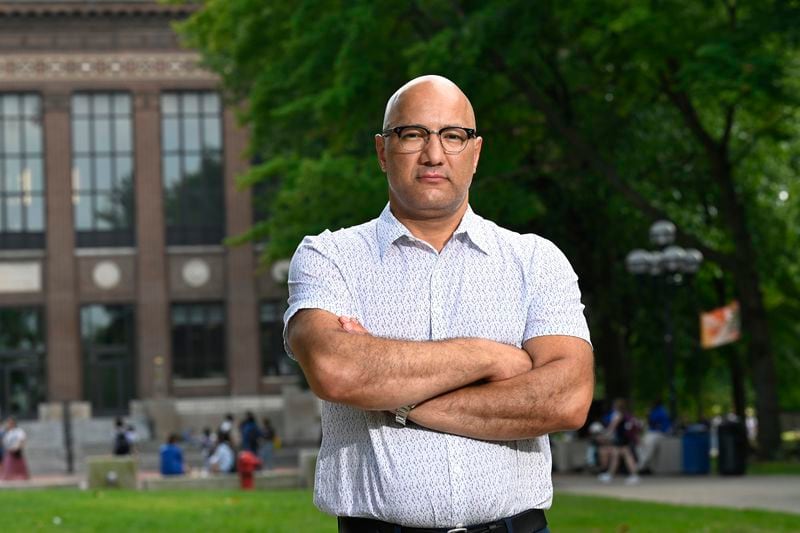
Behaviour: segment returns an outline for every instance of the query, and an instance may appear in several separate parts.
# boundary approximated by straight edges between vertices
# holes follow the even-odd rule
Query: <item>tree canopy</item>
[[[660,295],[641,286],[624,270],[624,256],[633,248],[646,246],[647,226],[661,217],[677,223],[680,243],[700,249],[707,260],[690,288],[678,292],[675,307],[681,405],[702,414],[719,381],[710,375],[721,370],[734,381],[736,410],[743,411],[746,391],[737,368],[750,375],[760,426],[760,453],[774,455],[780,443],[779,409],[800,409],[800,399],[792,384],[800,374],[798,347],[800,300],[798,147],[797,72],[800,3],[775,0],[685,0],[467,1],[436,0],[424,2],[208,0],[181,28],[189,45],[200,50],[208,67],[220,74],[231,101],[242,103],[241,118],[252,130],[251,156],[258,161],[241,183],[264,187],[269,216],[258,222],[245,238],[267,240],[266,259],[289,256],[303,235],[363,222],[375,216],[386,202],[385,184],[374,155],[373,135],[380,130],[383,108],[389,95],[412,76],[436,72],[460,84],[474,105],[485,148],[470,197],[476,211],[508,227],[552,238],[569,256],[582,279],[602,385],[607,396],[634,396],[643,400],[664,388]],[[714,307],[734,298],[741,301],[745,336],[741,344],[701,354],[697,346],[696,310]]]

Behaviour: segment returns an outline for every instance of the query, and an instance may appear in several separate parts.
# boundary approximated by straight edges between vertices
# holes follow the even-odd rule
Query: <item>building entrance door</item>
[[[81,324],[84,359],[84,389],[85,399],[91,403],[93,414],[101,416],[120,415],[127,413],[130,400],[134,398],[133,359],[134,350],[133,333],[133,308],[128,305],[88,305],[81,308]]]
[[[41,358],[39,354],[34,353],[22,355],[16,354],[0,353],[0,417],[13,416],[18,419],[36,418],[39,403],[44,400]]]
[[[96,348],[89,349],[86,373],[86,398],[91,404],[93,413],[101,416],[123,414],[128,411],[128,402],[133,398],[132,389],[130,353],[126,349],[104,348]]]
[[[10,415],[20,419],[36,418],[39,403],[45,401],[44,359],[45,355],[44,337],[40,310],[36,308],[24,308],[2,307],[0,311],[0,419]]]

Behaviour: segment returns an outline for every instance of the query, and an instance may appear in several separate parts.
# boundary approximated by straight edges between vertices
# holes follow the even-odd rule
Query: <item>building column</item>
[[[75,401],[83,399],[82,381],[83,363],[81,356],[75,249],[75,233],[73,219],[71,160],[70,94],[66,92],[43,92],[43,110],[46,186],[46,273],[47,377],[48,398],[50,402],[67,400]]]
[[[258,394],[261,375],[254,252],[252,244],[248,243],[238,246],[228,247],[226,256],[227,318],[226,322],[228,367],[231,394],[236,395]],[[252,226],[252,205],[250,188],[238,190],[235,179],[247,169],[248,162],[245,156],[248,136],[246,131],[237,124],[234,110],[226,109],[224,115],[225,164],[225,186],[226,234],[230,236],[241,234]]]
[[[159,94],[157,90],[134,93],[134,100],[136,223],[137,259],[137,299],[136,328],[138,342],[137,347],[137,396],[142,399],[167,397],[170,393],[172,367],[169,322],[169,310],[167,262],[165,246],[165,224],[161,170]]]

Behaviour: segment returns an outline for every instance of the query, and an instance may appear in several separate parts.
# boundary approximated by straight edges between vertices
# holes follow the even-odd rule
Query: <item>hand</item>
[[[533,363],[531,358],[527,351],[513,346],[507,345],[502,356],[502,360],[499,360],[495,365],[495,371],[487,380],[491,382],[500,381],[512,378],[524,373],[529,372],[533,367]]]
[[[343,330],[349,333],[368,335],[369,333],[359,322],[355,317],[338,316],[338,320]]]

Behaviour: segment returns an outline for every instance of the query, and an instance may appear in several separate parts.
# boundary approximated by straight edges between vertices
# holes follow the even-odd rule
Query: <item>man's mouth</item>
[[[432,172],[428,172],[418,176],[418,180],[426,182],[434,182],[443,181],[449,179],[443,174]]]

